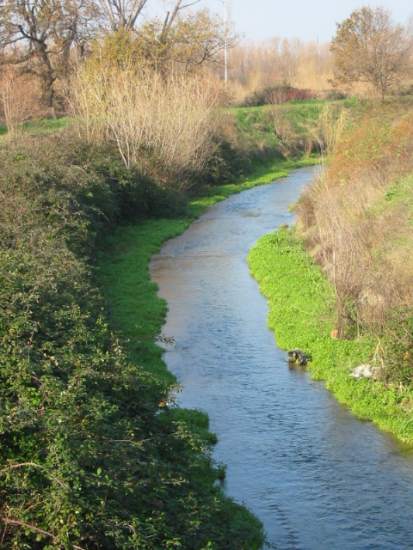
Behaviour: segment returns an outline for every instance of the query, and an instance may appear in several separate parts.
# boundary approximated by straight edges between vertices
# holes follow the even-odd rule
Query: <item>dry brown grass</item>
[[[389,108],[386,112],[374,111],[368,113],[342,135],[332,147],[334,152],[322,176],[302,197],[297,207],[300,228],[314,257],[324,268],[336,291],[338,311],[337,327],[341,336],[368,328],[380,332],[395,312],[413,307],[413,265],[409,251],[413,245],[413,237],[410,206],[403,201],[389,202],[389,191],[393,185],[413,171],[413,109],[406,114],[401,110]],[[407,187],[407,198],[411,196]]]
[[[306,43],[299,40],[290,40],[275,38],[270,41],[254,44],[245,44],[232,49],[230,57],[230,88],[235,102],[240,103],[256,91],[282,83],[286,83],[297,88],[313,90],[320,92],[331,89],[330,79],[333,77],[332,60],[328,44],[319,44],[311,42]]]
[[[23,122],[40,114],[39,85],[35,79],[27,75],[22,75],[13,67],[6,65],[0,74],[0,108],[1,116],[8,131],[9,138],[17,133]]]
[[[326,104],[317,120],[315,124],[308,125],[307,129],[308,139],[312,139],[316,143],[324,161],[328,155],[332,154],[336,148],[338,143],[342,136],[345,129],[348,118],[348,111],[342,108],[341,106],[332,104]]]

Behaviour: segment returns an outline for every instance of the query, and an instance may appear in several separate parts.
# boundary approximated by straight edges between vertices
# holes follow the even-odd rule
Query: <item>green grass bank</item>
[[[248,259],[251,272],[258,282],[262,293],[267,298],[269,306],[268,325],[276,333],[277,344],[283,349],[300,348],[310,353],[313,359],[308,370],[314,379],[324,381],[327,388],[335,395],[339,402],[349,407],[358,418],[372,421],[380,428],[395,435],[400,441],[410,446],[413,445],[413,390],[389,384],[385,385],[378,381],[356,380],[351,377],[351,369],[360,364],[368,362],[374,352],[375,342],[366,338],[354,340],[335,340],[329,335],[334,327],[335,313],[334,309],[335,301],[333,289],[320,269],[305,250],[302,243],[292,230],[281,229],[261,238],[251,250]]]

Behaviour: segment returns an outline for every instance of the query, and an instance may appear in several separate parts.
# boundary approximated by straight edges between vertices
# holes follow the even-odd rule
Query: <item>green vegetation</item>
[[[135,166],[127,168],[113,146],[106,144],[87,144],[65,127],[66,119],[53,125],[45,124],[46,132],[29,131],[3,143],[0,149],[2,208],[0,214],[0,434],[0,537],[7,548],[130,548],[253,549],[261,547],[263,538],[261,524],[246,510],[225,497],[218,483],[223,478],[223,468],[212,463],[210,450],[216,438],[208,432],[208,418],[196,411],[174,410],[165,405],[175,380],[165,367],[156,341],[167,309],[149,278],[148,262],[164,240],[184,230],[192,220],[212,204],[232,194],[286,175],[291,168],[315,162],[310,156],[300,161],[279,159],[277,150],[264,166],[249,160],[244,167],[256,166],[253,176],[235,183],[213,186],[223,172],[228,182],[230,173],[241,173],[228,151],[237,151],[235,145],[217,147],[211,160],[215,175],[204,172],[184,175],[190,182],[199,178],[203,187],[194,188],[192,200],[168,184],[161,186]]]
[[[287,120],[291,126],[294,133],[307,134],[309,128],[316,125],[322,111],[325,106],[332,103],[321,100],[309,100],[298,102],[290,102],[275,106],[271,105],[260,107],[241,107],[230,109],[235,116],[238,130],[243,138],[248,142],[258,144],[264,150],[278,148],[282,137],[276,134],[276,125],[277,119]]]
[[[310,372],[315,379],[324,380],[328,389],[332,391],[340,402],[349,406],[354,413],[361,418],[373,420],[379,427],[394,434],[403,442],[413,444],[413,390],[406,388],[400,389],[398,385],[389,383],[385,385],[380,381],[356,380],[350,376],[351,369],[360,364],[369,362],[375,348],[375,341],[367,336],[354,340],[338,340],[331,338],[330,334],[335,325],[335,297],[333,289],[320,269],[305,250],[302,242],[293,231],[282,229],[260,239],[250,252],[249,263],[252,273],[259,283],[261,290],[268,300],[270,309],[268,321],[270,328],[275,332],[278,345],[284,349],[299,348],[310,353],[312,357]]]
[[[198,412],[170,408],[167,400],[176,380],[166,369],[156,341],[165,317],[166,304],[158,298],[148,275],[148,261],[164,240],[179,233],[207,207],[231,194],[285,175],[290,168],[314,162],[313,155],[326,152],[338,132],[329,132],[330,122],[341,118],[341,103],[324,111],[325,101],[292,102],[275,108],[225,110],[216,103],[233,94],[209,71],[228,39],[224,25],[204,11],[186,11],[195,3],[176,0],[160,19],[142,20],[143,2],[70,2],[70,10],[48,0],[34,3],[27,0],[2,6],[0,42],[3,46],[0,98],[1,121],[0,140],[0,546],[14,550],[89,549],[121,549],[256,550],[264,544],[261,524],[245,509],[224,496],[219,484],[225,473],[210,457],[216,437],[208,432],[208,417]],[[391,339],[402,351],[401,383],[411,379],[413,352],[410,315],[395,323]],[[378,422],[390,424],[390,394],[406,411],[413,401],[405,386],[396,390],[386,378],[386,407],[380,409]],[[330,69],[317,52],[309,56],[303,49],[299,68],[319,60],[304,78],[322,86]],[[412,137],[407,125],[391,125],[395,135],[387,154],[404,158]],[[279,80],[290,48],[285,41],[282,49],[255,66],[272,65]],[[314,227],[315,208],[323,201],[307,199],[307,244],[323,233]],[[396,206],[391,211],[400,215],[399,189],[387,187],[388,194],[367,205],[379,212],[384,199]],[[365,134],[367,157],[376,160],[384,132]],[[351,317],[358,299],[341,302],[341,311],[353,322],[348,333],[360,327]],[[307,90],[294,90],[286,81],[284,99],[315,97]],[[391,260],[389,251],[376,246],[370,258]],[[336,348],[356,354],[358,342],[340,342]],[[373,384],[359,402],[383,388]],[[333,246],[317,245],[326,259]],[[391,241],[400,252],[404,234]],[[392,288],[409,290],[408,272],[403,284]],[[249,179],[244,179],[261,162],[267,162]],[[282,91],[276,82],[264,93]],[[352,243],[345,232],[339,242]],[[355,298],[352,287],[344,297]],[[404,428],[410,438],[410,422]],[[353,388],[368,387],[363,381]],[[358,204],[367,204],[360,194]]]
[[[162,351],[156,344],[156,340],[161,331],[165,318],[167,307],[166,302],[157,296],[157,286],[150,280],[149,262],[153,254],[157,252],[164,241],[183,232],[197,215],[198,216],[210,206],[234,193],[273,181],[288,174],[289,169],[316,162],[313,158],[300,161],[274,161],[265,167],[259,167],[250,178],[242,182],[214,187],[204,191],[204,195],[191,201],[185,214],[178,217],[144,220],[137,224],[120,227],[105,239],[105,245],[99,257],[97,268],[98,279],[104,291],[106,301],[109,307],[111,325],[118,335],[130,361],[141,366],[159,381],[161,386],[167,390],[175,381],[172,374],[167,370],[162,358]],[[229,515],[233,516],[233,521],[242,520],[242,529],[232,542],[222,548],[238,548],[235,540],[242,540],[248,549],[260,546],[261,537],[260,526],[253,517],[227,500],[225,500]],[[207,432],[208,418],[198,411],[171,410],[168,414],[174,418],[178,418],[193,434],[209,444],[214,443],[214,437]],[[202,480],[211,476],[208,465],[198,473]]]
[[[239,142],[247,149],[262,157],[269,153],[273,155],[275,149],[282,158],[299,158],[304,151],[307,155],[325,153],[329,146],[329,135],[336,121],[349,112],[362,108],[362,103],[352,98],[343,101],[311,100],[298,102],[293,101],[279,105],[269,105],[261,107],[250,107],[234,108],[230,110],[234,117]]]
[[[70,117],[61,117],[59,118],[44,118],[36,120],[35,119],[19,125],[19,129],[27,135],[43,135],[52,134],[64,129],[69,126],[71,121]],[[0,125],[0,137],[6,135],[7,135],[7,129],[4,125]]]
[[[67,116],[63,117],[44,119],[29,121],[23,124],[23,128],[28,134],[33,135],[54,133],[57,131],[67,128],[71,122],[71,118]]]
[[[287,112],[294,118],[302,119],[315,118],[319,112],[321,108],[327,104],[332,103],[331,101],[316,99],[310,99],[312,100],[295,101],[291,101],[278,105],[253,106],[249,107],[235,107],[231,108],[232,112],[236,113],[239,122],[247,127],[252,122],[262,120],[266,112],[273,110],[277,110]]]
[[[355,338],[359,335],[365,335],[375,340],[376,352],[370,359],[381,369],[382,382],[412,387],[413,383],[413,308],[412,286],[413,266],[410,251],[413,245],[412,219],[413,125],[413,112],[411,99],[405,98],[403,102],[395,101],[377,105],[364,105],[362,109],[353,111],[348,120],[336,134],[337,139],[329,157],[322,178],[307,189],[296,205],[299,232],[312,256],[321,265],[334,288],[336,299],[336,328],[341,338]]]

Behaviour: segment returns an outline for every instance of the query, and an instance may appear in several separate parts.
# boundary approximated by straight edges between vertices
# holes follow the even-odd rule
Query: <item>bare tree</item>
[[[54,111],[56,96],[55,84],[60,75],[68,74],[71,51],[75,45],[82,46],[89,36],[90,26],[94,15],[93,4],[87,0],[0,0],[0,46],[8,52],[3,59],[3,63],[19,65],[23,72],[28,72],[37,76],[41,80],[43,91],[43,99],[47,107]]]
[[[135,30],[138,22],[149,0],[95,0],[100,10],[107,27],[112,31],[127,30]],[[169,31],[171,30],[178,16],[181,11],[200,2],[202,0],[196,0],[185,2],[182,0],[175,0],[172,8],[166,12],[160,39],[164,40]]]
[[[130,34],[131,40],[137,42],[141,53],[140,60],[148,60],[161,73],[170,69],[170,61],[178,62],[188,68],[212,59],[221,48],[221,39],[218,22],[211,19],[204,11],[182,17],[183,11],[197,4],[202,0],[173,0],[164,16],[147,24],[140,24],[143,11],[150,0],[0,0],[0,64],[12,64],[18,66],[21,72],[33,74],[41,81],[43,102],[53,115],[59,103],[58,82],[69,75],[74,51],[78,50],[83,52],[90,38],[103,28],[108,31]]]
[[[217,62],[220,58],[220,52],[224,49],[225,43],[232,45],[234,37],[228,35],[221,19],[213,16],[206,10],[186,11],[189,7],[199,4],[200,0],[185,3],[181,0],[174,1],[172,8],[162,16],[141,23],[130,13],[120,18],[114,14],[111,24],[104,13],[100,12],[106,25],[115,30],[106,34],[105,40],[101,42],[101,49],[99,55],[123,64],[132,60],[138,71],[142,66],[156,71],[166,80],[169,76],[178,72],[194,72],[200,66]],[[128,22],[125,27],[122,21],[135,21],[135,27],[131,29]],[[137,11],[133,13],[139,17]]]
[[[142,55],[151,66],[165,76],[175,69],[182,70],[186,72],[193,72],[199,67],[209,63],[216,63],[220,58],[220,53],[228,43],[232,44],[233,36],[227,37],[222,20],[212,17],[207,11],[203,10],[178,17],[173,14],[167,15],[163,21],[156,20],[142,26],[136,40],[137,45],[141,47]]]
[[[160,36],[160,41],[162,42],[167,40],[167,37],[173,26],[180,12],[185,9],[199,3],[202,0],[194,0],[191,2],[184,3],[183,0],[176,0],[175,4],[172,10],[167,12],[165,17],[164,22]]]
[[[148,1],[149,0],[98,0],[98,4],[101,9],[105,19],[112,31],[116,31],[122,28],[125,29],[134,29],[138,19]]]
[[[412,48],[412,41],[406,30],[401,26],[392,23],[389,13],[381,8],[374,8],[365,7],[353,12],[350,17],[338,25],[337,32],[331,47],[334,56],[335,66],[335,83],[348,84],[359,82],[364,82],[373,86],[383,99],[392,88],[397,85],[411,68],[410,56]]]

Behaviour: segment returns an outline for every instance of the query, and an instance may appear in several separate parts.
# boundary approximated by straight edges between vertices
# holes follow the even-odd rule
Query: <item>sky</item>
[[[396,22],[405,23],[413,14],[413,0],[407,0],[286,0],[225,0],[231,4],[231,17],[236,33],[245,40],[257,41],[264,40],[274,37],[299,38],[305,41],[313,41],[328,42],[334,35],[337,23],[349,16],[352,11],[365,5],[375,7],[379,6],[390,10]],[[223,14],[223,0],[201,0],[199,5],[207,7],[213,12]],[[169,0],[158,0],[162,4]]]
[[[242,0],[228,0],[231,6],[231,18],[235,26],[235,30],[244,38],[256,41],[277,36],[289,38],[299,38],[303,40],[318,40],[322,42],[329,41],[335,33],[336,23],[342,21],[354,11],[364,5],[379,6],[390,10],[395,21],[405,23],[413,13],[413,0],[379,0],[379,2],[358,0]],[[222,0],[204,0],[203,3],[208,5],[213,11],[223,11]]]

